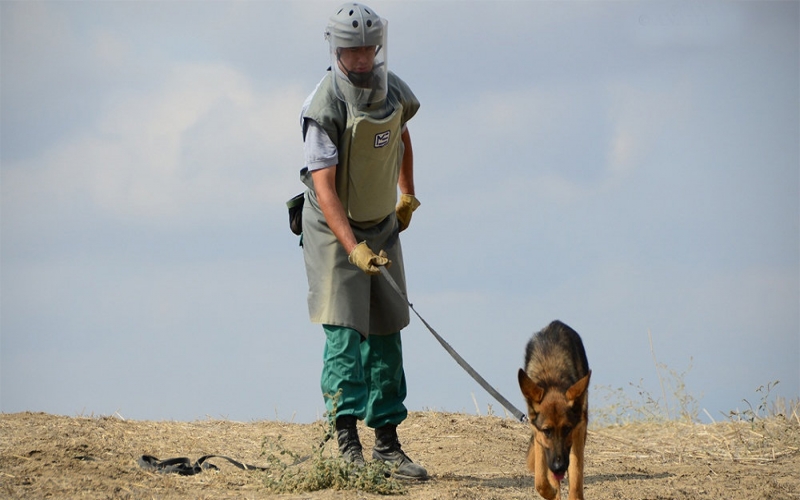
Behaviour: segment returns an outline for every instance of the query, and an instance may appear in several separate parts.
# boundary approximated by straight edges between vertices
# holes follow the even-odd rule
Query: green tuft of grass
[[[336,457],[316,456],[310,460],[308,464],[302,467],[284,469],[276,476],[267,476],[266,485],[270,490],[280,493],[288,493],[311,492],[327,489],[344,490],[355,490],[368,493],[387,495],[406,494],[406,488],[391,476],[391,471],[385,464],[375,461],[369,462],[363,468],[358,468]]]
[[[265,438],[262,444],[262,454],[269,464],[264,481],[267,488],[275,493],[296,493],[317,491],[326,489],[343,490],[355,490],[367,493],[386,495],[398,495],[407,493],[405,486],[392,476],[392,468],[380,461],[369,462],[363,467],[357,467],[339,458],[337,447],[325,447],[326,443],[336,436],[335,423],[337,403],[341,393],[327,395],[333,402],[333,413],[321,422],[319,444],[313,447],[310,454],[303,457],[285,447],[281,436],[274,440]]]

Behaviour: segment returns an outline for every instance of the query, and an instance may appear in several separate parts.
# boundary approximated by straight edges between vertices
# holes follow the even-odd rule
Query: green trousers
[[[352,415],[365,422],[368,427],[378,428],[388,424],[398,425],[406,418],[408,413],[404,403],[407,393],[406,383],[403,366],[401,337],[400,332],[389,335],[372,335],[365,339],[359,332],[350,328],[331,325],[322,325],[326,335],[321,382],[322,393],[325,397],[328,414],[337,416]],[[340,389],[342,393],[335,402],[332,398]]]

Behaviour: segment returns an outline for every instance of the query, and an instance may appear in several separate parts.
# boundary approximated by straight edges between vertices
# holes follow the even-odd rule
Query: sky
[[[417,311],[497,390],[519,408],[525,408],[516,377],[529,336],[558,318],[580,333],[593,371],[589,404],[600,409],[608,392],[650,396],[675,408],[674,394],[696,399],[699,421],[724,420],[730,411],[757,405],[769,385],[769,398],[799,398],[800,380],[800,2],[416,1],[368,2],[389,23],[388,64],[414,91],[422,106],[408,126],[414,149],[416,192],[422,204],[402,238],[410,299]],[[303,159],[298,111],[330,63],[323,28],[340,3],[311,1],[96,1],[20,2],[3,0],[0,4],[0,411],[187,421],[201,419],[315,421],[325,412],[319,385],[324,334],[307,316],[307,285],[299,240],[289,231],[285,201],[304,190],[298,178]],[[503,409],[451,359],[414,315],[403,335],[409,409],[504,415]]]

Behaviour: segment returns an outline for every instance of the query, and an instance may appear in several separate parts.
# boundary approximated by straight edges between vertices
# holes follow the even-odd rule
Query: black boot
[[[403,451],[396,432],[397,425],[391,424],[375,429],[376,440],[372,455],[374,459],[382,461],[390,465],[396,466],[395,475],[397,478],[424,480],[428,479],[427,471],[422,467],[414,463]]]
[[[343,460],[358,467],[363,467],[365,464],[362,451],[362,446],[359,439],[357,428],[357,418],[351,415],[345,415],[336,419],[337,439],[340,453]]]

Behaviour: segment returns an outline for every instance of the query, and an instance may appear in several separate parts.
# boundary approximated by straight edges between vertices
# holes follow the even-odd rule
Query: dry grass
[[[75,418],[29,413],[0,415],[0,498],[184,499],[259,498],[369,499],[382,497],[378,493],[400,493],[415,499],[534,499],[533,480],[526,468],[524,458],[530,434],[528,427],[510,419],[435,412],[413,412],[399,430],[405,450],[432,473],[432,480],[421,483],[403,483],[396,491],[378,491],[363,483],[328,483],[316,492],[302,481],[328,474],[320,472],[320,465],[330,466],[336,451],[333,439],[319,450],[322,423],[302,424],[262,421],[246,423],[213,420],[194,422],[129,422],[116,417]],[[800,484],[800,421],[795,407],[794,413],[761,418],[755,421],[728,421],[705,425],[682,422],[638,422],[595,429],[588,433],[586,496],[598,500],[617,498],[650,500],[680,498],[799,499]],[[163,458],[188,455],[193,460],[210,453],[224,454],[250,464],[269,465],[271,453],[285,464],[268,472],[240,471],[222,461],[213,461],[221,469],[191,476],[164,475],[143,470],[135,462],[142,453]],[[363,444],[367,450],[372,446],[370,431],[362,429]],[[316,454],[320,455],[293,466],[297,458]],[[292,484],[288,475],[306,479]],[[285,481],[284,487],[275,487],[275,480]]]
[[[647,458],[665,461],[686,462],[694,460],[710,460],[722,462],[749,462],[761,464],[775,463],[786,457],[797,455],[800,450],[800,423],[781,417],[774,417],[762,420],[756,426],[746,422],[723,422],[707,425],[679,422],[652,423],[643,422],[611,427],[590,431],[591,439],[598,443],[606,443],[607,453],[628,458]],[[629,450],[628,455],[620,455],[620,444]]]
[[[382,464],[374,464],[358,472],[339,461],[333,430],[327,422],[304,424],[263,421],[245,423],[213,420],[194,422],[129,422],[120,417],[76,418],[30,413],[0,415],[0,498],[183,499],[268,498],[363,499],[402,494],[419,500],[464,499],[527,499],[535,496],[532,477],[524,466],[530,428],[512,419],[426,411],[411,413],[399,430],[404,449],[431,473],[431,481],[403,483],[391,479]],[[668,380],[659,373],[662,396],[656,399],[639,387],[639,401],[619,397],[610,407],[592,408],[592,424],[587,443],[586,496],[598,500],[622,498],[635,500],[672,499],[800,499],[800,401],[771,400],[770,392],[777,382],[758,388],[759,400],[742,411],[731,412],[725,421],[704,425],[697,423],[694,399],[686,393],[681,374],[670,370]],[[219,454],[268,468],[266,472],[237,470],[223,461],[210,460],[221,469],[192,476],[165,475],[142,470],[136,460],[145,454],[163,458],[186,456],[194,460],[207,454]],[[373,434],[359,423],[365,451],[374,444]],[[667,405],[667,387],[672,388],[674,400]]]

